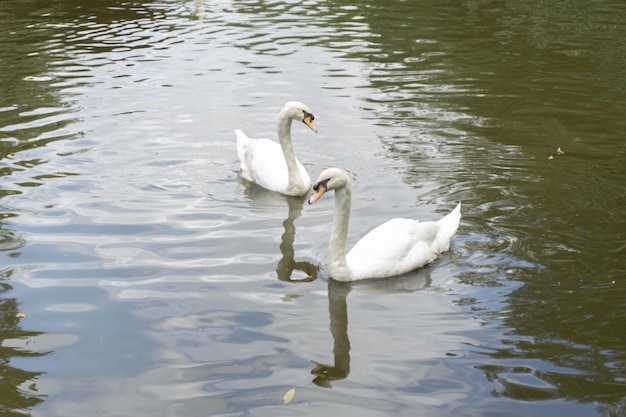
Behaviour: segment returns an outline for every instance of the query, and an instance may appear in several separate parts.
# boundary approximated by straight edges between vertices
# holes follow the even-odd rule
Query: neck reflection
[[[287,282],[310,282],[316,279],[318,272],[318,266],[306,261],[295,261],[295,252],[293,247],[296,229],[294,223],[296,219],[300,217],[306,197],[286,197],[289,210],[289,214],[283,225],[285,230],[281,241],[280,248],[282,256],[277,265],[276,272],[279,280]],[[293,277],[294,271],[299,271],[306,275],[302,278],[297,278]]]
[[[350,369],[350,343],[348,335],[347,296],[352,288],[350,284],[340,282],[330,279],[328,285],[328,290],[330,321],[330,328],[334,343],[333,353],[334,357],[334,365],[327,365],[313,361],[315,365],[311,372],[315,377],[312,382],[321,387],[328,388],[332,388],[331,382],[344,379],[349,375]]]
[[[373,294],[385,295],[414,292],[422,290],[430,285],[430,273],[428,269],[422,269],[414,272],[390,279],[372,280],[348,283],[329,279],[328,286],[328,291],[330,322],[330,329],[334,343],[333,351],[334,361],[333,366],[312,361],[315,365],[311,372],[315,377],[312,382],[323,388],[332,388],[332,382],[348,378],[350,371],[350,353],[351,347],[348,335],[347,295],[353,290]]]

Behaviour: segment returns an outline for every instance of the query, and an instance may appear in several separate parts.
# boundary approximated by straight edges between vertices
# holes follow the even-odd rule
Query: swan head
[[[309,205],[315,202],[326,192],[330,190],[335,190],[350,186],[350,180],[347,172],[339,168],[328,168],[321,172],[316,182],[313,186],[314,193],[308,201]]]
[[[300,102],[295,101],[291,101],[286,103],[280,113],[279,117],[284,116],[294,120],[301,121],[317,134],[318,130],[313,122],[315,118],[309,107],[304,104]]]

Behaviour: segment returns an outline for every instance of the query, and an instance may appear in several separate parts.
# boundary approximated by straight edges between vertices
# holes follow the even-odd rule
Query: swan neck
[[[346,186],[335,190],[335,202],[333,223],[329,247],[329,271],[332,278],[341,281],[346,281],[350,280],[349,270],[346,260],[346,250],[351,204],[351,191],[349,183]]]
[[[292,120],[286,113],[282,113],[279,115],[278,128],[278,134],[279,140],[287,166],[289,178],[288,188],[298,187],[303,188],[304,184],[299,172],[295,155],[292,144],[291,131]]]

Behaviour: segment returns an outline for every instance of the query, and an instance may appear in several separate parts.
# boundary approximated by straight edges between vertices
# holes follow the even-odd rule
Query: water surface
[[[51,4],[34,0],[0,6],[0,177],[0,342],[0,408],[5,415],[60,416],[191,416],[222,415],[466,416],[623,415],[626,396],[624,170],[626,123],[625,6],[619,1],[493,2],[471,1],[455,4],[378,1],[366,6],[340,2],[111,2],[90,5],[68,0]],[[449,253],[423,269],[399,278],[346,285],[330,281],[324,267],[333,206],[331,195],[312,206],[244,184],[238,177],[233,129],[240,128],[253,137],[274,137],[277,112],[287,100],[304,101],[315,113],[318,135],[298,124],[293,127],[295,151],[314,179],[325,166],[342,166],[354,179],[350,243],[388,217],[439,218],[462,200],[464,218]],[[285,406],[282,397],[291,388],[297,389],[293,401]]]

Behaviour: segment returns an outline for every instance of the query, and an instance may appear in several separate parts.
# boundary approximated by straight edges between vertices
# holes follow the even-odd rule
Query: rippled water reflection
[[[624,289],[624,123],[623,6],[620,2],[503,3],[467,2],[454,6],[380,1],[370,5],[318,2],[170,2],[86,4],[68,1],[52,5],[34,0],[0,7],[2,60],[0,110],[0,310],[0,364],[6,383],[0,387],[0,410],[7,415],[127,415],[460,415],[537,416],[546,414],[615,416],[624,413],[626,346],[622,330]],[[332,210],[330,197],[313,206],[242,184],[238,177],[233,128],[240,128],[254,136],[274,137],[276,114],[286,100],[302,100],[313,110],[320,133],[311,137],[298,125],[293,130],[295,151],[314,179],[324,166],[346,167],[355,181],[350,242],[388,217],[437,218],[463,200],[464,217],[450,253],[426,268],[396,279],[344,285],[327,280],[325,260]],[[284,406],[281,397],[295,387],[294,401]]]

